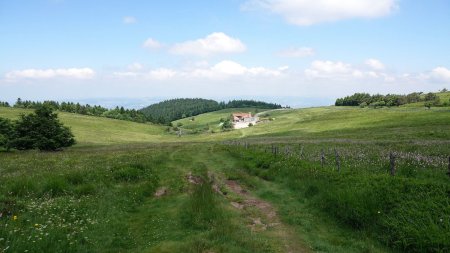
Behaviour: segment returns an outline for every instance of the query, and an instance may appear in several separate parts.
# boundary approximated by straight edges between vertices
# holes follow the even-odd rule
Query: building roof
[[[247,118],[252,117],[251,113],[232,113],[232,116],[235,117]]]

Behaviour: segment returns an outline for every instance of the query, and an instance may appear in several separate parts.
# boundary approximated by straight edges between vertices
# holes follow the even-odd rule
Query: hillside
[[[261,115],[275,119],[252,127],[228,132],[204,133],[182,137],[191,140],[221,140],[233,138],[263,138],[268,140],[291,141],[310,139],[334,139],[377,140],[416,140],[424,139],[431,140],[450,138],[450,134],[448,130],[449,120],[448,116],[449,110],[445,108],[437,108],[427,109],[423,107],[415,108],[384,108],[378,109],[351,107],[324,107],[300,109],[290,109],[270,110],[266,113],[262,111]],[[209,125],[210,129],[217,129],[221,117],[228,117],[231,112],[243,111],[239,108],[203,114],[196,117],[194,122],[187,119],[174,121],[174,125],[180,122],[187,131],[194,129],[200,131]]]
[[[205,113],[219,110],[227,108],[249,108],[272,109],[281,108],[281,106],[277,104],[251,100],[232,100],[228,102],[219,102],[212,100],[196,98],[193,99],[189,98],[183,98],[179,99],[174,99],[168,100],[155,104],[151,105],[140,110],[143,113],[154,123],[167,124],[172,121]]]
[[[273,118],[273,121],[262,123],[250,128],[221,132],[219,124],[221,118],[228,118],[231,112],[248,111],[248,108],[226,109],[195,116],[192,122],[190,117],[172,122],[175,127],[180,122],[185,135],[179,138],[173,133],[168,133],[164,126],[115,120],[111,119],[60,112],[59,114],[63,122],[72,128],[78,142],[83,145],[94,144],[147,142],[200,141],[219,141],[238,138],[262,138],[270,140],[291,141],[306,139],[345,139],[368,140],[391,140],[394,136],[396,140],[436,140],[450,138],[448,127],[449,122],[448,118],[449,110],[445,108],[437,108],[427,109],[423,107],[413,108],[402,107],[398,108],[384,108],[378,109],[351,107],[331,107],[314,108],[270,110],[265,114],[263,110],[254,108],[250,110],[253,114],[258,110],[264,116]],[[21,113],[32,112],[30,110],[11,108],[0,108],[0,117],[15,118]],[[207,125],[209,130],[205,131]]]
[[[220,108],[218,102],[211,100],[196,98],[192,99],[188,98],[181,98],[179,99],[173,99],[164,101],[151,105],[140,110],[143,113],[148,117],[155,123],[165,124],[169,123],[174,120],[186,117],[194,116],[199,114],[217,110]]]
[[[71,128],[75,136],[77,143],[82,146],[89,145],[122,143],[143,142],[158,142],[167,138],[164,133],[164,127],[157,125],[146,123],[139,123],[93,116],[89,116],[72,113],[58,112],[58,114],[62,122]],[[34,110],[25,109],[0,107],[0,117],[12,119],[18,118],[20,114],[25,114],[30,113]]]

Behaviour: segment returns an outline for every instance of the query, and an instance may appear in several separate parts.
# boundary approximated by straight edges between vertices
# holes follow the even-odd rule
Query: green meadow
[[[450,150],[450,112],[448,108],[401,107],[380,109],[333,106],[301,109],[284,109],[260,112],[261,117],[273,119],[248,128],[224,132],[220,128],[220,119],[228,117],[231,112],[249,110],[240,108],[207,113],[173,122],[173,127],[181,123],[183,135],[179,137],[166,126],[138,123],[59,112],[60,120],[72,129],[77,141],[75,146],[59,152],[22,151],[0,152],[0,251],[7,252],[446,252],[450,251],[450,177],[446,175]],[[0,117],[15,119],[31,110],[0,108]],[[390,176],[389,152],[396,155],[396,175]],[[339,172],[335,153],[339,154]]]

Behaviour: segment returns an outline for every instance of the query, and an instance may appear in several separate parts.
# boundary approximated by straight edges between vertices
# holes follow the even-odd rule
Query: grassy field
[[[276,227],[265,230],[253,230],[254,218],[259,216],[258,210],[254,208],[239,210],[230,205],[231,201],[240,202],[241,198],[228,191],[224,185],[225,180],[238,178],[241,172],[234,170],[241,163],[225,149],[214,144],[155,144],[148,145],[88,147],[53,153],[30,152],[12,153],[0,153],[1,166],[0,207],[4,216],[0,219],[0,249],[15,252],[212,252],[285,252],[282,242],[285,238],[279,235]],[[321,239],[303,240],[300,232],[296,231],[289,235],[289,239],[300,244],[303,252],[324,247],[342,252],[359,252],[368,247],[379,253],[387,250],[370,239],[348,229],[343,229],[328,219],[322,220],[317,218],[313,223],[308,219],[310,229],[317,227],[330,229]],[[247,180],[275,189],[277,185],[262,181],[256,177],[248,176]],[[198,185],[191,184],[187,177],[191,174],[198,178],[204,178],[206,183]],[[215,193],[207,182],[214,175],[214,182],[226,195]],[[165,188],[167,193],[160,197],[154,196],[155,190]],[[347,242],[345,247],[333,245],[336,239]],[[278,189],[279,194],[288,194],[288,190]]]
[[[193,140],[197,139],[210,140],[222,140],[232,138],[252,138],[288,141],[299,139],[339,139],[376,140],[392,140],[391,136],[395,136],[395,140],[446,139],[450,138],[449,124],[450,120],[448,116],[450,112],[449,108],[438,108],[429,110],[425,108],[390,108],[378,109],[342,107],[320,107],[316,108],[275,110],[263,114],[275,119],[249,128],[234,130],[230,132],[212,134],[208,133],[185,137]],[[200,123],[190,123],[196,126],[217,124],[219,118],[230,113],[228,111],[223,113],[209,113],[195,117]],[[187,128],[192,126],[186,123]]]
[[[231,112],[244,110],[242,109],[230,109],[198,115],[193,122],[188,118],[173,122],[175,126],[179,121],[183,124],[182,128],[187,129],[186,134],[179,139],[174,133],[168,133],[165,126],[146,124],[80,115],[68,113],[59,113],[61,120],[73,130],[77,140],[81,145],[148,142],[210,141],[218,141],[241,138],[268,138],[274,140],[279,139],[285,141],[289,141],[297,139],[326,139],[330,138],[368,140],[392,140],[391,136],[395,136],[395,140],[417,140],[424,139],[429,140],[450,139],[449,122],[450,109],[446,108],[389,108],[377,109],[345,107],[320,107],[316,108],[275,110],[263,113],[274,120],[248,128],[224,132],[218,131],[220,118],[227,118]],[[0,117],[17,118],[21,113],[32,112],[28,110],[9,108],[0,108]],[[198,134],[187,134],[193,130],[198,130]],[[206,127],[217,132],[208,131],[202,132]]]
[[[65,113],[59,113],[61,120],[73,130],[78,144],[62,152],[0,152],[0,251],[9,252],[378,252],[445,252],[449,250],[450,213],[449,206],[450,181],[446,173],[450,144],[450,111],[446,108],[387,108],[381,109],[330,107],[276,110],[263,113],[275,120],[248,128],[226,132],[216,132],[219,119],[241,109],[227,110],[196,116],[194,121],[180,120],[187,131],[201,130],[209,126],[209,130],[178,137],[161,126]],[[29,110],[0,108],[0,116],[14,119]],[[396,153],[396,177],[389,176],[389,152]],[[335,151],[340,155],[341,173],[336,172]],[[280,149],[276,157],[271,153],[272,145]],[[325,159],[324,167],[320,165],[322,152]],[[245,192],[237,191],[234,187],[243,187]],[[242,147],[247,142],[250,148]]]
[[[0,219],[0,248],[8,252],[186,252],[201,252],[205,249],[246,252],[269,252],[277,244],[262,236],[251,236],[250,232],[243,224],[242,218],[225,205],[224,200],[216,196],[209,185],[201,186],[189,184],[185,177],[190,172],[200,177],[205,175],[206,170],[212,170],[197,156],[193,156],[193,151],[201,148],[202,154],[213,154],[226,165],[234,162],[226,160],[222,153],[216,154],[201,146],[151,145],[145,146],[102,148],[88,148],[56,153],[41,153],[31,152],[11,154],[0,154],[2,162],[1,173],[0,200],[2,211],[8,217]],[[153,195],[157,187],[165,187],[169,193],[158,198]],[[216,171],[221,167],[214,166]]]

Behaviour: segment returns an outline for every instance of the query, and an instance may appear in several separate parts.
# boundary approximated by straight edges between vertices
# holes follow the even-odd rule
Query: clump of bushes
[[[371,95],[367,93],[356,93],[352,95],[342,98],[338,98],[335,103],[335,106],[359,106],[362,108],[369,106],[375,108],[387,106],[398,106],[411,103],[425,102],[425,107],[438,106],[448,106],[450,102],[445,101],[441,103],[439,96],[435,93],[430,92],[424,95],[423,92],[414,92],[406,95],[391,94],[383,95],[379,94]],[[439,92],[443,93],[448,92],[445,88]]]
[[[233,125],[230,119],[228,119],[224,121],[222,125],[222,130],[224,131],[228,131],[233,129]]]
[[[57,114],[53,112],[53,108],[47,105],[43,105],[35,110],[35,112],[27,115],[21,115],[20,119],[14,122],[7,119],[0,118],[0,147],[6,148],[8,150],[12,148],[20,150],[36,149],[48,151],[53,151],[74,145],[75,141],[74,137],[70,129],[62,124],[59,120]]]

